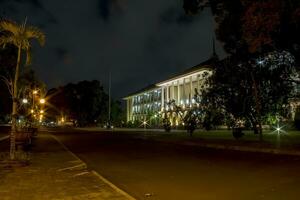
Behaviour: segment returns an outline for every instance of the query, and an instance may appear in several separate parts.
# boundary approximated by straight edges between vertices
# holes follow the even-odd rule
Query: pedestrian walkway
[[[18,167],[14,167],[8,166],[6,162],[0,161],[0,200],[76,200],[84,200],[88,199],[97,200],[131,200],[135,199],[115,186],[95,172],[89,169],[84,162],[83,162],[58,142],[53,136],[48,133],[42,133],[35,139],[32,151],[29,155],[30,159],[30,163],[28,166]],[[8,146],[8,140],[0,142],[0,146],[3,154],[3,146]]]

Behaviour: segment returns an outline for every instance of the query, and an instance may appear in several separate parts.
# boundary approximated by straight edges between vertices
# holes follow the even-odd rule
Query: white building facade
[[[127,122],[130,122],[140,124],[146,123],[150,126],[158,126],[162,123],[162,119],[166,113],[171,121],[171,125],[177,125],[181,122],[176,117],[174,113],[171,112],[173,108],[169,106],[168,102],[174,101],[176,105],[179,105],[184,108],[188,109],[194,106],[198,106],[194,98],[196,90],[201,94],[201,90],[205,88],[205,79],[211,75],[213,70],[210,64],[212,60],[210,60],[205,63],[195,66],[179,74],[168,79],[155,84],[143,89],[128,96],[124,98],[127,104]],[[173,113],[175,118],[172,117]]]

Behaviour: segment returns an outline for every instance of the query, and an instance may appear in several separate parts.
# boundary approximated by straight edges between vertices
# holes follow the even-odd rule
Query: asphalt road
[[[5,125],[0,125],[0,142],[2,138],[9,135],[10,131],[10,127]]]
[[[95,170],[119,187],[138,199],[173,200],[254,200],[259,199],[286,200],[293,199],[298,200],[300,197],[300,157],[282,156],[266,154],[216,150],[172,144],[168,144],[164,142],[159,142],[142,136],[141,133],[137,134],[121,132],[87,132],[53,131],[52,133],[72,151],[88,164],[88,166]]]

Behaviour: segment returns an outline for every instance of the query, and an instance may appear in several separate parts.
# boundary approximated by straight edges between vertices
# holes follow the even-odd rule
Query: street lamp
[[[43,98],[38,101],[42,104],[45,104],[46,100]]]
[[[28,99],[24,98],[23,100],[22,98],[22,103],[27,104],[28,103]]]
[[[146,121],[143,121],[144,131],[146,129],[147,123]]]

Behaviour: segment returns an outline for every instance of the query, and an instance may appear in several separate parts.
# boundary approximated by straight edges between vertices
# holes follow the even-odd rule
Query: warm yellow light
[[[40,103],[42,104],[45,104],[46,100],[45,102],[45,99],[41,98],[43,99],[40,99]]]
[[[65,121],[63,117],[62,116],[61,122],[63,123]]]
[[[29,101],[25,98],[21,101],[25,104],[29,103],[27,102]]]
[[[43,109],[42,111],[41,109],[40,113],[44,113]]]
[[[33,94],[37,94],[39,92],[37,90],[33,90]]]
[[[35,110],[31,109],[31,113],[34,113],[34,111]]]

